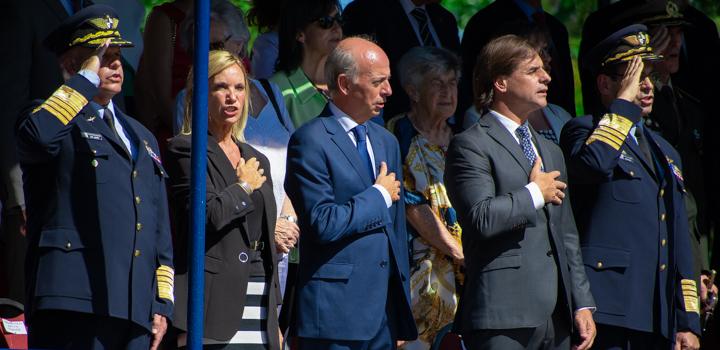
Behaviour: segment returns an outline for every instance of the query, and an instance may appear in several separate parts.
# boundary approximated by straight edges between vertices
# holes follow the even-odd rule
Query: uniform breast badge
[[[155,160],[158,164],[162,164],[161,161],[160,157],[155,153],[149,145],[148,141],[147,140],[143,140],[146,149],[148,153],[154,161]]]

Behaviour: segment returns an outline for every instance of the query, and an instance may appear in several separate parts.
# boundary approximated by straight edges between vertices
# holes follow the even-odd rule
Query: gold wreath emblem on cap
[[[677,17],[681,17],[680,11],[678,6],[675,2],[671,1],[667,1],[666,7],[665,9],[668,16],[672,18]]]

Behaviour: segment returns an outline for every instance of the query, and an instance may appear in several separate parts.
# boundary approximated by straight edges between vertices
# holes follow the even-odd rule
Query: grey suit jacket
[[[591,294],[580,254],[577,231],[568,196],[560,206],[548,205],[536,211],[529,190],[525,188],[531,169],[519,145],[506,129],[491,114],[486,114],[472,127],[452,139],[446,159],[445,182],[450,199],[457,211],[460,224],[463,228],[463,243],[466,267],[466,282],[456,317],[455,328],[459,331],[537,327],[549,319],[557,303],[572,320],[572,311],[582,307],[594,307],[595,303]],[[562,151],[553,143],[540,136],[531,128],[534,142],[543,161],[545,171],[560,170],[560,181],[568,182]]]

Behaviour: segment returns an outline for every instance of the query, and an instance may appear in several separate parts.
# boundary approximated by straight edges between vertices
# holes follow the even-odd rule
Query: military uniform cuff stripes
[[[693,312],[699,314],[699,305],[698,294],[695,280],[687,279],[681,280],[681,285],[684,302],[686,312]]]
[[[586,141],[586,146],[596,141],[602,142],[610,146],[615,150],[619,150],[633,125],[633,122],[629,119],[614,113],[607,113],[602,118],[594,131]]]
[[[161,265],[156,271],[157,282],[158,288],[158,295],[160,298],[168,300],[174,303],[174,270],[170,267],[165,265]]]
[[[89,102],[81,93],[66,85],[63,85],[55,91],[51,97],[47,99],[44,103],[34,110],[33,113],[40,109],[44,109],[57,118],[63,125],[67,125],[84,107]]]

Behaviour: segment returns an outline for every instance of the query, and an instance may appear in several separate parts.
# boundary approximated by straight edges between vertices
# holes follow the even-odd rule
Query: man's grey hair
[[[353,81],[357,81],[358,65],[356,58],[352,54],[350,50],[341,48],[340,44],[332,50],[327,59],[324,67],[325,79],[327,83],[328,89],[331,92],[338,91],[338,87],[337,80],[340,74],[345,74]]]
[[[402,56],[398,64],[398,73],[401,87],[412,86],[419,89],[428,75],[435,75],[446,74],[450,72],[455,72],[457,78],[460,79],[461,67],[461,61],[457,55],[448,50],[431,46],[426,46],[422,47],[414,47]]]

